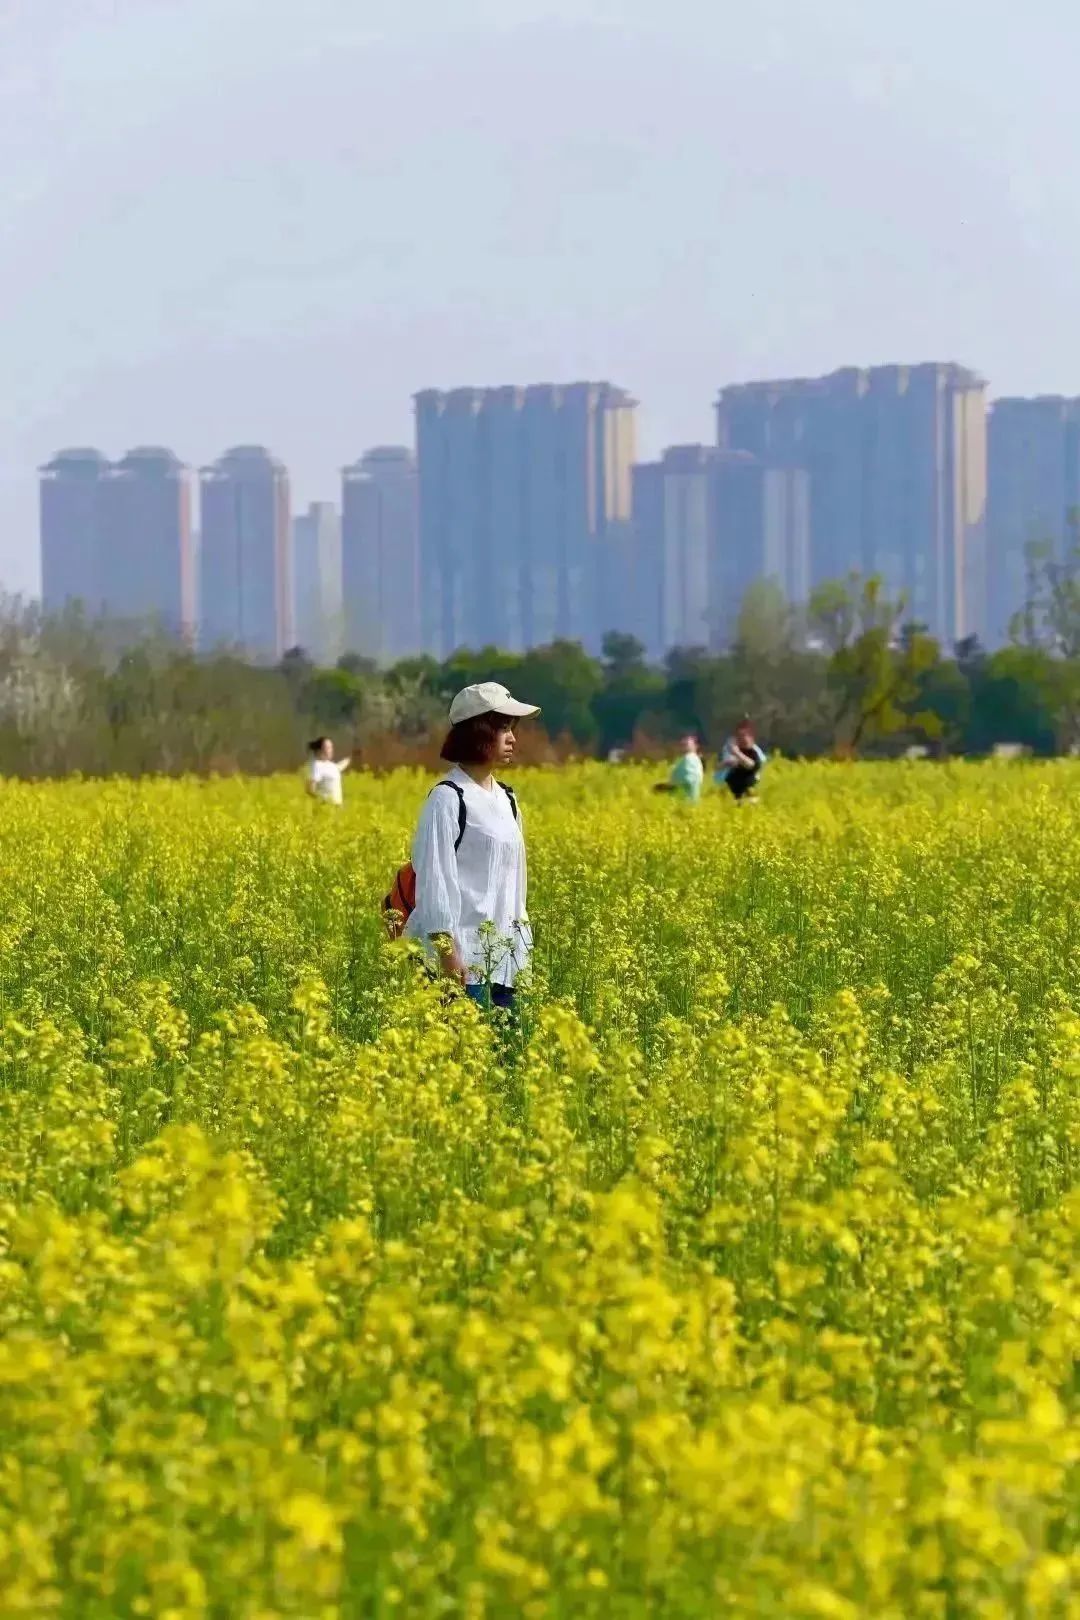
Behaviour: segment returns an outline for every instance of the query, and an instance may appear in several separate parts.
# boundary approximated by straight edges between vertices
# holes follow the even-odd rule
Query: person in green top
[[[696,737],[689,735],[682,740],[683,753],[672,768],[669,779],[672,789],[681,797],[690,803],[696,803],[700,798],[704,774],[704,769]]]

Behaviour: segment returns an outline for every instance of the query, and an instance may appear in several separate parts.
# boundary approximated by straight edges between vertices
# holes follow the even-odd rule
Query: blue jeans
[[[499,984],[469,983],[465,986],[467,997],[479,1005],[512,1012],[515,1005],[515,993],[513,988]]]

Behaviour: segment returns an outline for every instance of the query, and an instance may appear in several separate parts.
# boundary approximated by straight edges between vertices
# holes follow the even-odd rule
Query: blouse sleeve
[[[443,933],[454,935],[461,915],[461,902],[455,845],[458,833],[458,804],[456,794],[447,789],[432,791],[423,807],[412,846],[412,862],[416,875],[416,928],[421,938]]]
[[[527,890],[528,886],[526,845],[524,834],[524,820],[522,811],[519,802],[518,809],[519,850],[520,876],[520,898],[521,919],[527,923]]]

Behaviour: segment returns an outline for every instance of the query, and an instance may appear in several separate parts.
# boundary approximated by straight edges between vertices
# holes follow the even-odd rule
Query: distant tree
[[[541,720],[549,736],[553,738],[566,734],[580,745],[592,745],[598,737],[598,725],[592,706],[604,682],[600,663],[588,655],[579,643],[566,640],[557,640],[549,645],[533,649],[522,657],[515,673],[524,700],[539,704],[542,709]]]
[[[807,610],[807,626],[809,634],[830,655],[849,646],[854,637],[870,625],[860,622],[860,609],[867,611],[876,624],[881,612],[866,601],[867,587],[872,583],[875,592],[880,591],[880,581],[868,582],[866,587],[858,575],[851,575],[847,580],[835,579],[824,581],[812,591]],[[890,630],[902,617],[902,604],[893,609],[889,604]]]
[[[367,656],[347,650],[337,661],[336,669],[355,676],[368,677],[377,676],[379,668],[377,661]]]
[[[1070,750],[1080,745],[1080,513],[1069,513],[1069,539],[1063,555],[1058,557],[1049,542],[1040,542],[1027,547],[1027,580],[1026,601],[1010,627],[1014,644],[1045,656],[1031,661],[1028,678],[1037,680],[1042,705],[1052,715],[1057,747]]]
[[[904,599],[888,597],[879,578],[853,575],[846,583],[830,582],[813,593],[809,607],[809,624],[829,650],[827,681],[833,700],[832,724],[834,749],[854,753],[871,742],[913,729],[931,738],[940,734],[940,721],[930,709],[919,709],[920,683],[940,660],[939,646],[921,625],[903,625]]]
[[[707,738],[709,730],[708,717],[703,715],[700,706],[703,692],[709,688],[720,660],[700,646],[676,647],[668,650],[664,660],[666,680],[665,706],[669,733],[693,732]]]
[[[910,706],[913,713],[921,717],[919,725],[912,724],[912,731],[936,742],[941,753],[952,753],[962,749],[970,726],[973,701],[971,679],[964,667],[957,661],[938,657],[913,677],[916,690]],[[928,726],[927,717],[933,717]]]
[[[278,665],[282,673],[289,674],[295,670],[305,674],[315,667],[313,661],[307,651],[301,645],[295,645],[285,650]]]
[[[958,666],[966,672],[976,669],[986,662],[986,650],[977,634],[971,634],[956,641],[954,648],[954,657]]]
[[[392,697],[394,708],[394,724],[397,734],[406,741],[418,743],[446,725],[446,706],[444,696],[432,690],[425,678],[417,676],[409,680],[398,674],[394,681],[386,683],[386,689]]]
[[[39,611],[15,598],[0,598],[0,746],[6,771],[14,760],[23,768],[34,772],[62,769],[74,740],[89,721],[86,706],[88,676],[97,666],[97,659],[84,658],[84,667],[77,670],[63,655],[63,647],[54,641],[51,645],[42,637],[43,622]]]
[[[522,655],[501,650],[492,644],[478,650],[462,649],[455,651],[442,667],[442,687],[449,694],[460,690],[466,686],[486,681],[495,681],[512,689],[522,663]]]
[[[594,698],[592,706],[599,732],[600,747],[604,751],[630,742],[646,716],[662,707],[665,685],[663,673],[646,665],[644,645],[635,636],[610,631],[604,636],[602,646],[602,686]]]
[[[801,752],[812,747],[827,726],[825,664],[820,654],[806,650],[805,628],[775,579],[755,581],[745,593],[737,618],[728,679],[728,712],[726,730],[742,713],[751,716],[763,736],[769,738],[773,746],[789,752]]]
[[[445,684],[443,668],[439,661],[429,654],[419,654],[400,659],[387,671],[387,680],[392,685],[415,687],[419,685],[432,692],[440,692]]]
[[[733,647],[737,657],[763,665],[777,662],[794,647],[795,639],[795,615],[778,582],[772,578],[762,578],[752,582],[742,598],[736,622]]]
[[[295,706],[300,707],[305,689],[314,674],[316,666],[306,651],[301,646],[295,646],[286,650],[278,664],[278,671],[286,682]]]
[[[619,680],[639,673],[646,668],[646,650],[644,644],[634,635],[617,631],[607,631],[603,637],[601,655],[605,680]]]
[[[967,752],[988,753],[997,743],[1017,743],[1041,754],[1052,754],[1058,741],[1053,695],[1053,670],[1051,656],[1042,648],[1016,644],[994,651],[978,665],[969,668],[968,677],[971,693],[971,712],[963,741]]]
[[[351,727],[356,723],[367,689],[379,683],[372,677],[363,677],[358,673],[340,668],[316,670],[306,681],[302,696],[303,712],[310,717],[315,730]]]

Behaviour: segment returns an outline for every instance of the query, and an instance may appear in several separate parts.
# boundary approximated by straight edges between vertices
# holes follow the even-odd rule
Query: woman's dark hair
[[[309,751],[313,754],[320,752],[323,746],[328,739],[325,737],[318,737],[309,742],[308,747]]]
[[[484,765],[492,758],[496,737],[499,731],[513,728],[513,719],[491,712],[487,712],[451,726],[440,752],[440,759],[446,762],[461,765]]]

